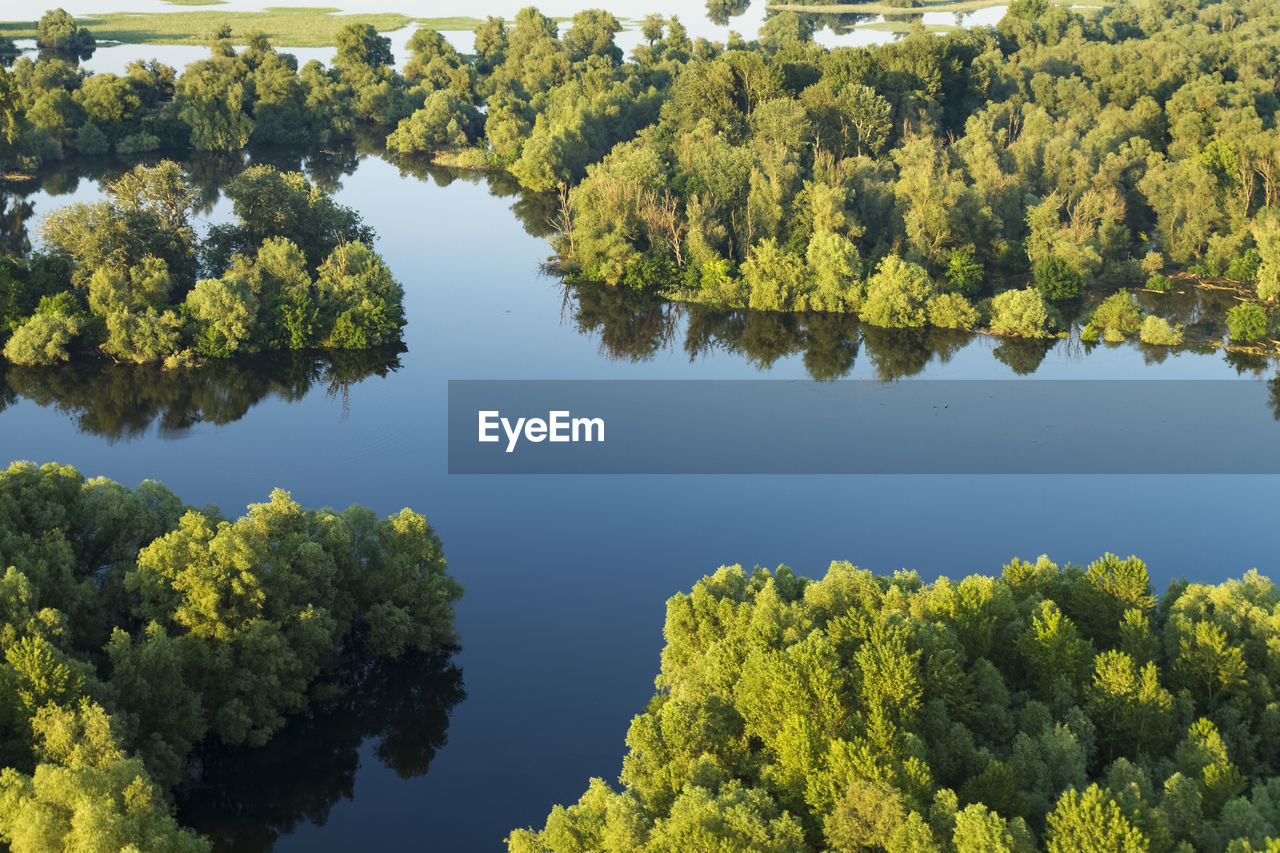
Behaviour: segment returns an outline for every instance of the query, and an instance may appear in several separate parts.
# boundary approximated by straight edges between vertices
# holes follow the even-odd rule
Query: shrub
[[[1029,287],[1021,290],[1011,290],[998,294],[992,302],[992,310],[991,331],[996,334],[1013,335],[1034,338],[1045,338],[1050,336],[1054,324],[1050,309],[1038,290]]]
[[[860,281],[862,273],[862,262],[856,247],[851,241],[830,231],[818,231],[810,240],[806,257],[814,281],[814,291],[810,298],[810,307],[816,310],[840,312],[856,310],[860,296]]]
[[[979,292],[984,280],[984,271],[982,266],[975,261],[970,250],[957,248],[951,251],[950,258],[946,272],[946,278],[951,290],[966,297],[971,297]]]
[[[1033,272],[1036,289],[1046,298],[1052,301],[1059,301],[1077,298],[1083,291],[1083,280],[1078,270],[1067,261],[1055,255],[1049,255],[1036,262]]]
[[[121,154],[134,154],[152,151],[160,148],[160,138],[144,131],[121,138],[116,144],[116,151]]]
[[[1232,308],[1227,314],[1227,322],[1230,340],[1239,343],[1251,343],[1262,337],[1267,330],[1268,323],[1266,314],[1262,307],[1254,303],[1242,303]]]
[[[927,324],[927,302],[936,292],[925,268],[890,254],[880,262],[876,272],[869,278],[861,318],[872,325],[892,328],[921,327]]]
[[[971,305],[966,298],[958,293],[945,293],[932,297],[927,304],[928,319],[931,325],[942,328],[970,330],[978,321],[979,311]]]
[[[1251,281],[1257,278],[1262,259],[1257,249],[1250,249],[1242,255],[1232,258],[1225,273],[1226,278],[1236,281]]]
[[[741,272],[749,290],[749,307],[756,310],[804,310],[807,306],[806,295],[810,287],[808,266],[803,258],[778,246],[774,239],[765,239],[753,248],[751,257],[741,265]]]
[[[69,360],[69,344],[80,333],[81,325],[78,318],[61,313],[38,313],[16,330],[4,348],[4,356],[14,363],[25,365],[45,365]]]
[[[1166,292],[1170,290],[1172,286],[1172,280],[1162,274],[1156,273],[1150,277],[1146,284],[1146,289],[1161,292]]]
[[[1102,331],[1105,340],[1115,342],[1122,341],[1128,336],[1139,330],[1142,321],[1138,306],[1132,295],[1126,291],[1120,291],[1110,296],[1101,303],[1093,314],[1091,325]]]
[[[1180,324],[1172,324],[1163,318],[1155,315],[1147,315],[1143,320],[1139,333],[1140,340],[1147,344],[1165,346],[1176,346],[1181,344],[1183,340],[1183,330]]]
[[[86,122],[77,133],[75,140],[75,148],[84,155],[95,156],[106,153],[110,147],[110,142],[101,129],[94,122]]]

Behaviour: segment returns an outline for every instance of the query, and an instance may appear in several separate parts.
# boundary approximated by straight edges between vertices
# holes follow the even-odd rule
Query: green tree
[[[1095,310],[1090,321],[1091,325],[1104,331],[1104,338],[1109,341],[1121,341],[1140,329],[1142,320],[1139,309],[1132,295],[1126,291],[1120,291],[1106,298]]]
[[[928,300],[935,295],[935,289],[925,269],[920,266],[890,255],[882,259],[875,273],[868,278],[866,296],[862,304],[861,316],[864,321],[873,325],[888,327],[917,327],[926,325]]]
[[[34,853],[47,850],[153,850],[168,853],[195,853],[212,849],[208,841],[177,825],[160,790],[150,779],[140,760],[126,757],[102,707],[85,700],[73,709],[49,705],[40,711],[34,722],[41,762],[30,777],[7,767],[0,774],[0,837],[17,853]]]
[[[191,64],[177,82],[175,104],[179,117],[190,127],[191,143],[198,150],[221,151],[238,151],[246,145],[254,131],[254,122],[249,113],[251,102],[245,84],[245,69],[226,57],[216,57]]]
[[[618,64],[622,58],[622,51],[614,43],[614,35],[623,29],[616,18],[608,12],[600,9],[578,11],[573,17],[571,25],[564,37],[564,43],[574,63],[592,56],[599,56],[607,59],[613,64]]]
[[[37,43],[44,50],[76,60],[90,56],[94,52],[95,40],[90,32],[80,28],[70,14],[59,8],[46,12],[37,23]]]
[[[246,279],[233,271],[217,279],[205,279],[197,282],[183,304],[183,311],[195,324],[196,348],[203,354],[220,358],[228,357],[244,350],[249,341],[257,317],[258,301]]]
[[[1245,302],[1232,307],[1227,314],[1228,335],[1232,342],[1241,343],[1251,343],[1256,341],[1265,334],[1269,325],[1265,311],[1258,304]]]
[[[1012,335],[1029,338],[1048,338],[1056,324],[1056,318],[1038,290],[1029,287],[1021,290],[1008,290],[996,295],[992,303],[991,331],[996,334]]]
[[[1047,818],[1045,849],[1051,853],[1084,850],[1145,851],[1149,849],[1148,840],[1123,812],[1107,790],[1092,785],[1081,794],[1072,788],[1064,793],[1054,810]]]
[[[1083,281],[1078,271],[1065,260],[1055,255],[1047,255],[1034,264],[1034,277],[1036,289],[1048,300],[1057,301],[1073,299],[1081,295],[1083,291]]]
[[[378,69],[392,64],[394,60],[390,39],[379,35],[372,24],[351,23],[342,28],[333,36],[337,51],[334,62],[340,69]]]
[[[386,145],[389,150],[401,153],[426,152],[464,146],[475,140],[481,131],[482,120],[478,112],[472,107],[459,101],[448,92],[438,91],[428,96],[423,107],[401,122],[395,131],[387,139]]]

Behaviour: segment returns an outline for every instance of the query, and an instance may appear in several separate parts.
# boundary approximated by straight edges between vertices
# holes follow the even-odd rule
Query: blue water
[[[147,477],[162,480],[189,502],[239,509],[280,485],[306,506],[367,504],[386,514],[408,505],[426,515],[442,538],[452,572],[468,589],[457,613],[463,648],[457,656],[469,697],[453,710],[446,745],[423,777],[402,781],[365,749],[352,797],[335,804],[323,826],[305,824],[277,844],[278,850],[419,849],[495,851],[510,828],[541,822],[553,804],[575,801],[591,776],[617,777],[629,720],[644,706],[657,671],[665,599],[723,564],[790,565],[801,574],[820,575],[831,560],[844,559],[877,571],[914,568],[927,578],[996,572],[1012,556],[1086,562],[1107,551],[1144,557],[1158,585],[1178,576],[1213,582],[1255,568],[1276,574],[1273,500],[1280,478],[1272,476],[759,476],[465,477],[446,474],[446,382],[450,379],[806,378],[802,354],[783,356],[766,371],[739,353],[716,348],[692,360],[682,348],[684,319],[677,318],[674,343],[647,360],[610,359],[597,333],[579,333],[560,285],[537,270],[549,251],[509,210],[517,198],[493,196],[484,182],[422,182],[371,156],[343,179],[337,200],[357,208],[380,235],[378,247],[407,290],[406,351],[397,370],[331,395],[319,384],[295,403],[268,396],[235,422],[114,439],[81,430],[65,412],[22,399],[0,412],[0,457],[60,462],[132,485]],[[1219,355],[1179,354],[1152,365],[1138,347],[1098,348],[1086,354],[1061,344],[1048,353],[1035,376],[1055,378],[1237,378],[1238,372]],[[935,356],[920,375],[932,378],[1013,378],[1011,369],[991,355],[997,343],[978,336],[943,361]],[[1258,418],[1271,418],[1264,379],[1274,376],[1274,366],[1245,377],[1258,388]],[[874,378],[876,369],[863,346],[848,376]],[[70,197],[35,194],[36,216]],[[76,199],[98,194],[92,182],[81,181]]]

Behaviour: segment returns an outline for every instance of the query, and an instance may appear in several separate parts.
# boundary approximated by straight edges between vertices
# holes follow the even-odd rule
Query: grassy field
[[[339,10],[332,8],[287,8],[273,7],[260,12],[180,11],[161,13],[114,13],[78,18],[77,22],[88,29],[100,41],[114,41],[138,44],[207,44],[209,35],[225,24],[231,26],[234,40],[242,40],[246,34],[256,30],[265,33],[275,45],[283,47],[331,47],[336,31],[352,22],[372,24],[382,33],[415,24],[439,30],[473,31],[481,19],[463,16],[431,18],[414,18],[398,14],[333,14]],[[34,21],[10,22],[0,21],[0,36],[12,38],[34,38],[37,32]],[[207,5],[208,0],[197,0]]]

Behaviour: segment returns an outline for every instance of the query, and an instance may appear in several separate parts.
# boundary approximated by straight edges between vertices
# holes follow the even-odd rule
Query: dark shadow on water
[[[425,775],[437,751],[446,744],[450,712],[465,696],[460,669],[452,662],[452,652],[406,653],[401,659],[351,667],[327,687],[338,695],[326,701],[315,701],[310,711],[293,719],[262,748],[226,747],[207,742],[197,753],[195,781],[177,793],[178,820],[212,839],[215,851],[270,851],[280,836],[293,832],[300,824],[324,825],[334,804],[353,797],[362,744],[372,740],[377,758],[404,780]]]
[[[113,441],[144,436],[154,424],[161,437],[176,438],[200,423],[222,425],[242,419],[252,407],[271,397],[296,402],[318,384],[330,395],[344,399],[351,386],[373,376],[383,377],[400,367],[399,350],[379,350],[281,354],[268,357],[210,362],[196,369],[167,369],[158,364],[116,364],[102,360],[80,361],[49,367],[25,367],[0,361],[0,410],[8,399],[28,398],[42,407],[54,407],[71,418],[82,432],[99,435]]]

